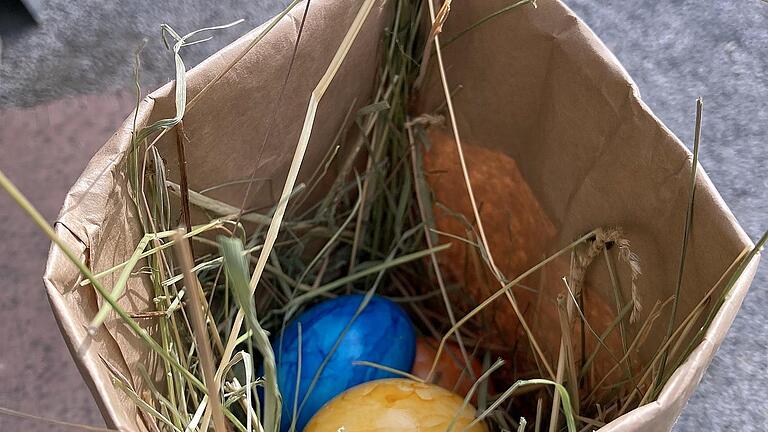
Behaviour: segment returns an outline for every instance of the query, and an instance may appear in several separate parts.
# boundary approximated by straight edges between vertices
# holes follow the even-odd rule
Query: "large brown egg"
[[[463,406],[463,398],[436,385],[421,383],[411,380],[395,378],[372,381],[359,385],[342,393],[327,404],[316,414],[305,428],[303,432],[337,432],[341,430],[349,432],[382,432],[386,431],[413,432],[445,432],[455,419],[453,431],[488,432],[487,426],[481,421],[469,426],[475,419],[475,409],[470,405]]]
[[[573,239],[558,239],[558,231],[513,158],[503,152],[466,140],[462,146],[476,201],[495,263],[508,280],[512,280]],[[441,242],[452,243],[452,247],[437,255],[445,282],[463,287],[452,295],[452,302],[460,313],[467,312],[499,290],[500,285],[480,257],[477,248],[454,237],[467,237],[467,222],[476,227],[473,209],[467,192],[454,138],[450,130],[438,125],[427,129],[430,145],[424,152],[424,170],[435,200],[433,211],[437,232],[450,234],[439,237]],[[570,254],[565,254],[512,289],[516,302],[551,369],[556,369],[562,332],[557,300],[562,294],[569,301],[562,278],[571,274]],[[534,359],[533,350],[508,299],[503,295],[477,315],[487,340],[506,347],[520,345],[515,354],[515,362],[519,370],[537,370],[542,364]],[[617,315],[612,289],[609,283],[590,284],[588,277],[584,284],[583,312],[591,328],[600,335],[610,328]],[[599,343],[585,325],[584,349],[586,357],[597,350],[594,372],[596,381],[613,369],[611,382],[623,378],[624,368],[614,368],[617,358],[624,356],[618,327]],[[570,327],[575,357],[581,359],[582,341],[580,318],[574,310]],[[590,270],[603,272],[601,281],[608,281],[603,258],[599,257]]]
[[[480,214],[494,260],[500,270],[510,281],[540,261],[555,238],[557,231],[518,168],[516,161],[506,154],[468,141],[461,144]],[[424,166],[426,177],[435,199],[433,210],[436,229],[451,236],[441,236],[439,241],[451,243],[452,247],[437,255],[446,282],[462,286],[462,290],[453,296],[452,303],[465,313],[500,289],[500,285],[481,258],[477,248],[454,237],[467,238],[467,222],[476,226],[474,214],[463,176],[455,140],[450,130],[435,125],[427,130],[431,147],[424,152]],[[489,305],[480,316],[490,341],[512,347],[521,334],[518,318],[506,298],[502,298]],[[516,286],[513,290],[523,313],[536,304],[536,297],[529,291]],[[538,275],[523,282],[538,288]]]

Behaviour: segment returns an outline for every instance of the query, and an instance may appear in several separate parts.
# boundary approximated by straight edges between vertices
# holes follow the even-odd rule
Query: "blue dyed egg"
[[[359,315],[354,317],[364,298],[362,295],[347,295],[319,303],[302,313],[285,328],[282,334],[282,350],[278,349],[281,343],[280,335],[273,342],[277,363],[278,382],[283,401],[281,431],[287,431],[291,423],[297,382],[299,339],[298,323],[301,323],[301,372],[298,395],[296,431],[301,431],[317,411],[326,403],[345,390],[365,382],[383,378],[391,378],[397,375],[370,366],[352,365],[356,361],[368,361],[402,371],[410,371],[415,357],[415,333],[407,314],[396,303],[374,295]],[[322,369],[314,386],[308,395],[309,387],[325,358],[333,349],[343,331],[349,325],[348,329],[333,354]]]

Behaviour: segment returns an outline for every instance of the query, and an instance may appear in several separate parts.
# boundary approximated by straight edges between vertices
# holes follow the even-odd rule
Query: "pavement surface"
[[[172,78],[172,61],[159,39],[159,24],[168,23],[181,33],[245,18],[247,23],[218,33],[213,41],[188,48],[184,57],[190,67],[280,10],[285,2],[274,0],[176,0],[164,2],[38,0],[41,26],[22,14],[15,0],[0,0],[0,169],[4,170],[50,221],[54,219],[66,193],[92,155],[114,131],[132,107],[132,61],[136,48],[147,38],[142,55],[142,87],[152,89]],[[688,145],[692,142],[695,97],[703,96],[705,107],[701,163],[748,234],[756,240],[768,226],[768,146],[765,142],[768,108],[768,4],[755,0],[735,2],[647,0],[643,2],[565,0],[605,42],[637,82],[644,100],[661,120]],[[0,406],[78,423],[103,425],[99,412],[66,349],[43,292],[41,279],[49,243],[4,194],[0,194],[0,333]],[[768,431],[768,319],[768,266],[764,263],[722,347],[676,426],[675,431]],[[33,431],[66,430],[33,421],[0,416],[0,431]]]

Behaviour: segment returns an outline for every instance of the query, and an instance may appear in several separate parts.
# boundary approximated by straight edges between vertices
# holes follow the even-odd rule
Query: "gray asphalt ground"
[[[142,54],[142,85],[149,90],[172,78],[172,62],[159,39],[159,24],[166,22],[181,32],[246,18],[246,24],[219,33],[212,42],[188,48],[184,59],[192,66],[279,10],[287,0],[215,1],[197,0],[157,2],[127,1],[123,2],[40,0],[43,26],[28,26],[29,20],[10,15],[12,0],[0,0],[0,167],[13,178],[50,221],[54,219],[67,190],[91,156],[131,110],[132,54],[143,38],[150,38]],[[703,96],[705,107],[701,163],[748,234],[755,240],[768,226],[768,147],[765,142],[768,108],[768,5],[758,0],[732,1],[675,1],[647,0],[642,2],[565,0],[605,42],[637,82],[644,100],[672,131],[688,144],[692,142],[695,97]],[[0,305],[0,406],[81,423],[103,424],[94,403],[71,360],[53,320],[40,281],[49,244],[4,195],[0,196]],[[768,266],[764,263],[724,344],[676,426],[675,431],[768,431],[768,278]],[[0,416],[0,431],[36,431],[65,429]]]

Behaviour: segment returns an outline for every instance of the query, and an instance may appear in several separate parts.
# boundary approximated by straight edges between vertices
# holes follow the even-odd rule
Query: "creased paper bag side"
[[[197,190],[236,179],[256,168],[258,176],[272,179],[253,190],[246,207],[269,205],[274,202],[274,192],[281,188],[301,126],[310,92],[326,68],[333,53],[328,47],[338,46],[356,11],[344,2],[326,1],[312,4],[293,68],[281,99],[280,89],[287,70],[304,6],[300,4],[268,34],[188,111],[184,119],[190,187]],[[133,403],[122,392],[113,387],[106,362],[131,382],[141,395],[144,386],[135,370],[138,364],[157,370],[157,359],[113,314],[93,338],[87,338],[85,329],[101,303],[92,287],[80,287],[74,269],[56,249],[51,249],[45,280],[52,307],[71,352],[97,400],[108,425],[129,430],[146,430]],[[92,269],[98,272],[127,260],[141,236],[125,174],[125,158],[130,145],[133,115],[93,158],[67,197],[59,218],[59,231],[71,236],[73,245],[81,250]],[[371,14],[320,106],[302,175],[305,179],[325,153],[347,110],[355,111],[368,102],[379,60],[379,41],[390,10],[383,1]],[[236,58],[262,30],[264,25],[235,42],[190,71],[187,76],[189,100]],[[138,115],[139,127],[174,115],[173,83],[155,92],[142,103]],[[152,310],[152,287],[142,275],[130,278],[126,293],[118,302],[130,313]],[[175,151],[175,136],[173,131],[157,144],[166,161],[169,179],[178,182]],[[213,197],[240,206],[244,188],[220,189]],[[141,319],[140,324],[153,334],[155,322]],[[274,118],[272,132],[262,150],[269,120]],[[118,274],[112,274],[103,281],[110,290]]]
[[[539,1],[538,8],[520,7],[495,17],[452,41],[452,37],[508,3],[498,0],[454,3],[441,36],[449,85],[453,92],[459,132],[467,144],[482,146],[513,158],[549,218],[557,228],[557,235],[544,246],[550,254],[596,227],[620,226],[643,263],[638,288],[640,301],[644,306],[637,322],[643,322],[655,303],[674,295],[688,194],[691,155],[640,99],[636,87],[619,62],[585,24],[559,1]],[[686,316],[744,248],[751,244],[703,170],[698,171],[696,203],[677,321]],[[605,430],[668,430],[715,353],[707,344],[719,345],[752,277],[747,271],[708,333],[708,341],[693,354],[666,388],[652,417],[631,412]],[[435,61],[431,62],[420,104],[422,112],[431,112],[445,100]],[[586,289],[609,296],[611,286],[604,266],[593,266],[587,274]],[[663,336],[651,338],[639,355],[642,360],[649,360],[663,341]],[[665,335],[670,309],[651,328],[652,335]],[[624,298],[630,298],[628,272],[622,271],[621,282]],[[554,363],[557,355],[556,346],[544,347]],[[486,232],[503,231],[504,227],[485,226]],[[629,329],[635,335],[638,324]]]

